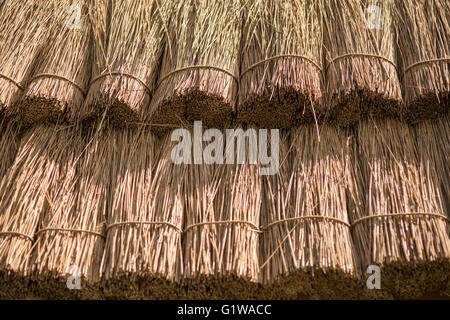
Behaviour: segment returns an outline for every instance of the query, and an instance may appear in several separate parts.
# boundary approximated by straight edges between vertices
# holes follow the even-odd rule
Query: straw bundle
[[[355,175],[359,188],[364,193],[362,205],[357,205],[352,213],[353,233],[364,271],[368,265],[376,264],[382,267],[382,287],[387,288],[397,297],[420,297],[425,292],[438,291],[444,287],[446,279],[450,273],[450,266],[448,262],[450,257],[449,221],[443,214],[443,205],[439,190],[439,180],[434,171],[424,163],[420,163],[415,138],[411,129],[405,124],[392,120],[385,120],[361,123],[358,129],[358,152],[361,156],[361,171]]]
[[[405,97],[408,104],[408,118],[415,121],[420,119],[433,118],[449,111],[450,99],[450,2],[442,0],[414,0],[412,1],[396,1],[397,9],[397,30],[399,37],[399,48],[403,72],[403,80],[405,88]]]
[[[263,233],[262,240],[262,276],[265,283],[273,286],[273,297],[297,298],[306,297],[334,299],[339,298],[358,298],[357,285],[358,266],[355,260],[353,245],[350,233],[346,194],[347,184],[346,178],[352,164],[349,158],[352,139],[343,132],[328,126],[320,127],[320,141],[315,125],[308,125],[292,131],[291,151],[286,138],[280,142],[280,160],[282,164],[278,174],[266,178],[264,182],[264,196],[262,216]]]
[[[316,100],[321,98],[322,84],[322,32],[321,21],[315,1],[305,1],[301,2],[294,0],[282,1],[266,0],[246,1],[243,40],[242,59],[238,114],[239,119],[244,122],[257,124],[264,127],[285,128],[299,121],[311,121],[315,113]]]
[[[114,159],[114,175],[117,179],[111,201],[112,206],[108,221],[106,247],[102,265],[102,269],[106,281],[105,293],[108,298],[149,298],[158,299],[177,298],[177,288],[173,282],[180,280],[182,268],[181,245],[181,233],[183,213],[182,190],[181,178],[183,174],[183,166],[171,164],[170,155],[173,145],[167,137],[162,143],[160,153],[156,154],[155,137],[150,133],[140,129],[136,131],[128,130],[114,134],[114,146],[119,151]]]
[[[94,38],[94,58],[90,88],[85,102],[80,110],[74,114],[76,119],[89,120],[97,117],[105,112],[112,118],[112,123],[118,126],[122,126],[127,122],[134,122],[138,120],[139,114],[149,104],[157,74],[159,61],[162,54],[163,28],[168,13],[165,6],[170,1],[162,1],[163,6],[159,8],[159,1],[153,0],[138,1],[126,0],[113,0],[109,2],[105,0],[96,0],[92,6],[91,19]],[[110,13],[110,22],[108,18]]]
[[[212,299],[232,299],[255,298],[260,278],[259,267],[259,245],[258,236],[261,201],[261,179],[259,175],[259,165],[246,163],[233,165],[222,164],[218,165],[205,164],[188,166],[184,184],[186,207],[186,223],[183,241],[184,272],[183,276],[187,287],[188,298]]]
[[[179,124],[181,119],[186,117],[189,121],[202,120],[206,126],[222,127],[230,121],[237,101],[237,75],[239,68],[239,47],[241,35],[241,7],[240,0],[232,0],[227,2],[211,0],[183,0],[176,3],[173,9],[173,18],[168,29],[168,42],[165,49],[158,85],[150,106],[151,122],[158,124]]]
[[[18,106],[22,121],[27,125],[44,121],[57,121],[69,110],[78,109],[84,100],[85,94],[90,76],[90,61],[91,27],[88,20],[88,10],[89,0],[51,0],[50,2],[55,9],[51,23],[48,27],[49,40],[45,41],[40,54],[36,59],[33,72],[30,79],[27,79],[27,86],[22,100]],[[75,11],[69,11],[71,7]],[[80,10],[78,14],[76,7]]]
[[[328,103],[331,109],[328,114],[332,121],[344,126],[352,125],[362,118],[370,116],[377,117],[398,117],[400,113],[401,90],[397,72],[396,59],[396,50],[394,38],[392,14],[393,6],[393,0],[324,0],[323,12],[324,22],[324,40],[326,65],[325,70],[327,83]]]
[[[0,39],[0,61],[2,62],[0,66],[0,109],[8,109],[14,105],[20,97],[25,87],[24,83],[29,77],[36,58],[41,48],[48,36],[47,26],[53,17],[54,13],[53,2],[36,0],[23,1],[19,0],[10,0],[4,2],[0,15],[0,30],[2,30],[2,35]]]
[[[29,271],[32,279],[37,282],[36,292],[42,297],[54,299],[81,297],[90,298],[98,296],[98,286],[92,286],[100,281],[100,263],[104,248],[104,242],[105,204],[98,200],[105,193],[102,179],[108,179],[106,160],[111,155],[99,152],[98,141],[94,137],[84,154],[82,152],[86,142],[77,130],[73,131],[71,139],[71,156],[65,167],[63,180],[59,183],[51,195],[52,201],[47,211],[41,215],[39,226],[36,235],[36,242],[31,255]],[[81,277],[81,290],[68,290],[67,281],[73,274]]]
[[[26,281],[21,277],[27,273],[26,268],[31,248],[34,243],[35,232],[41,215],[54,205],[55,196],[58,192],[59,183],[65,177],[67,168],[73,155],[70,146],[70,131],[64,128],[39,126],[26,132],[22,139],[14,162],[8,172],[1,181],[0,192],[0,271],[2,278],[0,291],[5,292],[16,298],[26,293]]]

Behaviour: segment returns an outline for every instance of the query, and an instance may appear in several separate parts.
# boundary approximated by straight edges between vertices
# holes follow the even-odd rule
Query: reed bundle
[[[271,286],[273,297],[298,298],[307,296],[331,299],[340,298],[358,298],[358,268],[350,232],[346,193],[348,187],[347,178],[351,165],[350,153],[353,140],[346,133],[332,127],[325,126],[320,128],[320,139],[316,127],[310,124],[291,131],[291,142],[286,138],[280,140],[280,160],[282,164],[277,175],[267,177],[264,182],[264,197],[261,222],[263,231],[262,242],[262,275],[264,283]]]
[[[2,274],[1,291],[7,293],[16,298],[20,297],[27,292],[27,281],[23,278],[27,273],[27,268],[30,252],[34,242],[34,237],[40,219],[52,206],[56,206],[54,197],[58,192],[59,183],[63,180],[67,173],[67,167],[72,156],[72,148],[70,148],[70,132],[64,128],[39,126],[33,129],[29,129],[22,137],[16,157],[11,167],[1,181],[0,192],[0,273]]]
[[[88,17],[88,10],[89,0],[50,0],[49,3],[54,7],[53,18],[46,31],[49,35],[48,39],[44,42],[39,55],[36,59],[32,73],[27,81],[27,86],[22,99],[18,105],[20,116],[25,125],[46,121],[56,121],[64,117],[67,112],[80,107],[85,97],[90,76],[90,62],[91,28]]]
[[[165,7],[170,1],[163,1],[161,8],[156,0],[135,1],[129,0],[124,1],[120,0],[95,0],[92,6],[91,19],[93,28],[94,42],[94,60],[92,68],[92,77],[88,94],[85,102],[75,115],[75,119],[88,120],[94,119],[106,112],[114,125],[122,126],[127,122],[135,122],[140,118],[142,113],[146,113],[145,107],[149,104],[157,74],[159,61],[162,54],[165,19],[167,19],[168,11]]]
[[[332,121],[344,126],[353,125],[362,118],[371,117],[398,117],[401,113],[400,102],[402,98],[400,83],[397,72],[395,38],[394,38],[392,13],[394,4],[392,0],[324,0],[322,11],[324,21],[325,70],[328,96],[327,103],[331,109],[327,112]]]
[[[233,165],[221,164],[215,164],[190,165],[187,169],[184,181],[184,186],[186,206],[186,219],[183,243],[184,271],[183,276],[189,298],[214,299],[232,298],[233,299],[254,298],[260,281],[259,262],[259,217],[261,206],[261,179],[259,173],[259,165],[246,163]]]
[[[237,102],[239,59],[239,48],[241,36],[241,7],[240,0],[231,0],[226,3],[213,0],[183,0],[176,3],[173,8],[173,15],[168,30],[168,39],[164,53],[158,85],[150,106],[151,122],[158,124],[179,124],[181,119],[187,118],[189,121],[202,120],[206,126],[223,127],[230,121]]]
[[[31,74],[33,66],[41,48],[49,34],[47,28],[48,24],[53,18],[54,13],[53,2],[49,1],[30,0],[30,1],[11,0],[4,2],[0,14],[0,30],[2,30],[2,35],[0,39],[0,61],[2,61],[0,68],[0,110],[5,110],[12,112],[11,108],[18,100],[21,96],[25,87],[25,83]]]
[[[41,215],[38,229],[35,236],[36,241],[32,251],[29,266],[30,277],[36,285],[35,291],[42,297],[51,299],[72,298],[89,298],[98,297],[98,285],[100,278],[100,264],[104,248],[104,241],[105,205],[97,199],[105,200],[103,180],[107,174],[107,160],[111,154],[101,153],[102,148],[98,146],[99,142],[95,137],[90,140],[86,150],[86,140],[77,129],[72,129],[70,143],[66,148],[71,148],[70,156],[64,168],[63,178],[50,196],[51,202],[48,209]],[[73,276],[80,277],[81,290],[68,290],[67,281]]]
[[[443,288],[450,269],[449,260],[450,256],[449,221],[443,214],[443,205],[439,190],[439,180],[432,168],[420,162],[415,137],[410,127],[398,121],[392,120],[379,120],[361,123],[358,128],[358,153],[361,157],[361,170],[355,175],[359,190],[363,190],[363,196],[359,195],[355,198],[363,199],[362,205],[357,205],[352,213],[353,233],[355,241],[361,260],[363,270],[373,264],[382,267],[382,287],[387,288],[397,297],[415,297],[422,296],[424,292],[437,291]]]
[[[239,98],[238,117],[241,121],[274,128],[286,128],[300,121],[312,121],[315,115],[314,109],[322,95],[322,24],[316,1],[305,1],[301,2],[293,0],[284,1],[266,0],[257,1],[245,1],[243,41]]]
[[[182,268],[181,245],[181,231],[183,220],[182,184],[183,166],[172,164],[170,157],[173,144],[166,136],[157,152],[157,141],[150,132],[139,129],[116,132],[112,138],[117,153],[113,159],[114,165],[114,174],[117,178],[111,200],[112,207],[108,219],[107,235],[105,253],[102,264],[102,271],[106,280],[105,293],[107,297],[134,299],[139,298],[167,299],[176,298],[178,289],[174,281],[180,281]]]
[[[400,61],[403,69],[402,76],[405,89],[405,98],[408,105],[408,119],[415,121],[422,119],[433,118],[449,111],[450,99],[450,2],[442,0],[414,0],[405,2],[401,1],[396,1],[396,23],[399,40]]]

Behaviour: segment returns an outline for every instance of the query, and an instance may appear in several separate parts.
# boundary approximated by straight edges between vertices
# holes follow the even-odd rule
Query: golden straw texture
[[[450,2],[443,0],[413,0],[409,1],[396,1],[397,10],[396,21],[396,27],[399,39],[399,48],[402,67],[402,73],[405,90],[405,98],[408,105],[408,119],[415,120],[426,118],[434,118],[449,111],[450,105]]]
[[[280,172],[276,175],[267,177],[264,181],[264,195],[261,224],[264,232],[262,236],[262,276],[265,284],[273,284],[274,297],[279,295],[297,299],[303,295],[332,298],[345,297],[355,297],[354,287],[355,281],[349,278],[358,275],[358,268],[351,238],[346,196],[347,176],[351,166],[350,152],[353,141],[346,133],[332,127],[325,126],[320,128],[320,140],[316,127],[311,124],[291,131],[291,142],[285,138],[280,140]],[[347,280],[346,284],[342,287],[342,280]]]
[[[16,155],[20,142],[20,130],[16,123],[11,123],[3,120],[0,124],[0,148],[1,152],[0,163],[0,181],[6,173],[9,168],[13,163],[15,159]]]
[[[114,156],[113,176],[117,178],[111,200],[112,208],[108,217],[107,238],[102,268],[107,285],[105,292],[108,297],[133,298],[176,298],[176,291],[172,281],[180,279],[182,267],[181,260],[181,234],[183,211],[181,196],[181,177],[183,168],[170,163],[171,140],[165,140],[157,153],[157,141],[151,133],[140,128],[135,130],[126,130],[114,133],[110,141],[118,151]]]
[[[396,68],[396,50],[392,18],[393,0],[323,0],[322,12],[324,24],[324,37],[326,80],[328,97],[329,113],[331,120],[343,126],[352,125],[361,119],[368,116],[383,117],[398,117],[400,112],[401,89]]]
[[[313,121],[317,99],[321,98],[322,84],[322,25],[316,1],[301,1],[291,0],[285,1],[267,0],[245,1],[242,49],[241,73],[239,97],[238,118],[242,122],[258,124],[264,127],[285,128],[300,121]]]
[[[0,109],[7,109],[11,112],[10,108],[14,105],[21,96],[26,85],[24,83],[29,77],[39,52],[49,35],[48,28],[49,22],[53,19],[55,10],[54,6],[54,2],[49,1],[31,0],[27,1],[15,0],[11,0],[4,3],[0,14],[0,30],[2,30],[2,36],[0,39],[0,68]]]
[[[56,121],[63,117],[67,112],[80,107],[84,100],[86,93],[91,70],[91,58],[90,54],[91,36],[91,28],[88,17],[88,6],[91,0],[50,0],[54,8],[54,16],[48,28],[49,38],[44,44],[39,56],[38,56],[32,73],[27,81],[27,86],[22,100],[18,106],[21,118],[26,125],[46,121]]]
[[[25,274],[31,247],[34,243],[35,232],[38,226],[39,220],[54,204],[58,190],[59,184],[65,177],[69,169],[67,168],[73,155],[70,146],[71,138],[70,129],[55,127],[47,127],[39,126],[26,132],[22,138],[17,155],[11,167],[1,181],[0,194],[0,272],[18,276]],[[6,286],[12,288],[19,287],[24,284],[12,281],[7,281]]]
[[[90,88],[85,103],[74,115],[76,119],[87,120],[95,119],[105,112],[113,119],[113,123],[117,126],[124,126],[126,122],[133,122],[138,120],[145,108],[149,103],[157,75],[159,61],[162,54],[164,33],[163,29],[168,13],[165,7],[159,7],[159,1],[153,0],[148,0],[136,2],[131,0],[122,1],[117,0],[107,1],[96,0],[92,6],[90,16],[93,27],[94,43],[94,58]],[[160,3],[167,4],[168,0]]]
[[[449,271],[450,245],[449,233],[450,225],[444,214],[443,204],[439,190],[440,182],[433,169],[420,161],[415,137],[411,127],[394,120],[379,120],[361,123],[358,128],[358,153],[361,157],[361,168],[354,173],[354,178],[360,187],[356,189],[364,194],[353,196],[353,199],[362,199],[362,204],[358,203],[352,213],[353,232],[363,270],[373,263],[383,267],[383,282],[396,296],[413,297],[427,291],[440,290]]]
[[[180,124],[179,118],[186,117],[189,121],[202,120],[206,126],[222,127],[229,122],[237,101],[237,76],[239,68],[239,47],[241,35],[241,7],[240,0],[232,0],[225,3],[221,1],[209,0],[184,0],[174,3],[172,17],[168,30],[168,41],[166,45],[157,89],[151,103],[150,108],[151,122],[158,124]]]

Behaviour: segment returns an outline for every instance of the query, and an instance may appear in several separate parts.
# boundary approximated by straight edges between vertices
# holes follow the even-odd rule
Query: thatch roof
[[[187,298],[286,299],[309,298],[417,298],[429,293],[450,296],[450,98],[450,3],[445,0],[344,0],[235,0],[227,2],[215,0],[47,0],[4,0],[0,2],[0,244],[0,298],[136,298],[165,299]],[[227,128],[280,128],[279,171],[273,176],[261,176],[262,162],[238,164],[202,163],[176,164],[172,160],[171,129],[186,128],[193,136],[192,123],[198,120],[222,133]],[[366,287],[367,266],[381,267],[381,290],[371,290]],[[69,289],[66,282],[74,273],[81,278],[81,290]]]

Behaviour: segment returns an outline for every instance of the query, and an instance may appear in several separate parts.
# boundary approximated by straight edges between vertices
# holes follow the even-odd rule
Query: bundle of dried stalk
[[[360,298],[362,287],[358,282],[358,267],[351,237],[346,192],[348,188],[347,176],[351,166],[350,152],[353,141],[350,135],[332,127],[324,126],[320,128],[320,136],[315,125],[306,125],[292,131],[290,144],[286,136],[280,140],[280,169],[277,175],[264,178],[264,192],[261,223],[263,232],[261,269],[264,283],[271,286],[273,297],[294,298],[310,297],[331,299],[342,298]]]
[[[450,173],[448,169],[448,166],[450,162],[450,122],[449,113],[447,115],[439,119],[423,121],[419,122],[416,127],[416,138],[418,142],[418,153],[421,166],[430,170],[433,175],[433,180],[437,178],[440,182],[441,199],[444,205],[446,205],[445,210],[448,217],[450,218]]]
[[[22,99],[18,105],[18,111],[24,124],[29,125],[40,122],[49,121],[56,121],[64,116],[68,110],[78,108],[84,101],[90,76],[90,60],[91,28],[88,18],[88,6],[91,1],[87,0],[51,0],[50,2],[54,8],[53,18],[47,30],[49,36],[35,62],[34,69],[27,82],[27,86]]]
[[[331,110],[327,110],[327,115],[334,122],[344,126],[353,125],[362,118],[370,117],[399,117],[401,113],[401,89],[396,67],[396,50],[394,38],[392,13],[395,0],[324,0],[323,4],[322,13],[324,24],[325,70],[328,97],[327,104]]]
[[[261,179],[259,173],[259,165],[246,163],[231,165],[223,164],[196,164],[188,166],[184,181],[186,215],[185,232],[183,239],[184,272],[183,276],[187,289],[186,293],[188,298],[207,299],[242,299],[255,298],[260,280],[259,263],[259,220],[261,205]]]
[[[358,154],[361,158],[361,167],[353,175],[354,183],[360,187],[352,189],[362,194],[353,194],[352,198],[359,202],[352,211],[353,235],[361,260],[363,271],[369,265],[377,265],[382,267],[382,287],[388,289],[397,297],[420,297],[424,293],[443,289],[450,270],[450,240],[449,236],[450,228],[449,220],[444,214],[443,204],[439,190],[439,179],[433,169],[419,160],[417,145],[412,129],[403,123],[393,120],[378,120],[361,123],[358,128]]]
[[[241,0],[232,0],[225,3],[221,1],[209,0],[183,0],[176,2],[173,8],[173,15],[168,30],[168,37],[156,91],[150,106],[150,114],[152,123],[161,124],[179,124],[181,119],[187,118],[189,121],[202,120],[206,126],[223,127],[230,121],[237,101],[239,58],[239,49],[241,34]]]
[[[86,141],[78,129],[73,129],[70,145],[65,147],[71,148],[70,156],[64,169],[64,176],[50,195],[51,202],[48,209],[41,215],[38,229],[36,235],[36,242],[32,251],[29,266],[29,271],[31,279],[37,287],[33,289],[42,297],[51,299],[58,298],[97,298],[99,293],[100,264],[104,249],[105,235],[104,231],[107,189],[109,177],[108,166],[111,155],[104,140],[97,136],[91,137],[86,149]],[[81,290],[69,290],[66,283],[73,276],[80,277]],[[74,279],[71,284],[77,285]]]
[[[0,15],[0,30],[2,30],[2,35],[0,39],[0,61],[2,62],[0,66],[0,109],[7,109],[8,113],[13,113],[10,109],[18,100],[25,89],[26,84],[24,83],[30,75],[36,59],[49,34],[47,27],[54,15],[54,2],[50,1],[31,0],[27,1],[15,0],[4,1]]]
[[[128,130],[114,133],[110,141],[118,152],[114,156],[113,176],[117,178],[110,202],[112,206],[108,218],[106,246],[102,264],[102,271],[106,280],[104,292],[107,298],[133,298],[172,299],[178,297],[179,286],[174,283],[180,280],[182,269],[181,244],[181,232],[183,215],[182,186],[183,166],[173,164],[170,157],[173,145],[168,136],[163,140],[158,153],[155,137],[147,131],[140,128],[135,130]]]
[[[161,2],[154,0],[135,1],[129,0],[124,1],[120,0],[95,0],[92,5],[90,15],[93,29],[94,45],[94,60],[92,68],[92,77],[88,94],[85,102],[81,108],[74,113],[75,119],[91,120],[106,112],[112,123],[117,126],[123,126],[128,122],[137,122],[140,113],[145,113],[144,108],[149,104],[157,74],[159,61],[162,54],[164,33],[163,28],[169,13],[166,7],[170,1]]]
[[[17,155],[11,167],[1,181],[0,192],[0,270],[2,281],[0,282],[1,292],[9,294],[14,298],[18,298],[27,293],[27,281],[23,276],[27,274],[27,267],[29,255],[34,241],[35,232],[41,215],[45,213],[54,206],[60,183],[65,178],[73,156],[73,150],[70,146],[71,140],[71,129],[60,127],[49,127],[39,126],[33,129],[29,129],[22,137]]]
[[[244,122],[257,124],[266,127],[285,128],[300,121],[313,121],[318,100],[322,96],[322,24],[316,0],[299,2],[295,0],[282,1],[270,0],[259,0],[257,1],[245,1],[243,41],[239,96],[238,119]]]
[[[434,118],[449,111],[450,97],[450,2],[443,0],[414,0],[412,1],[396,1],[396,25],[399,41],[400,60],[402,67],[402,76],[405,89],[405,98],[408,105],[407,115],[409,120],[416,121],[421,119]]]

